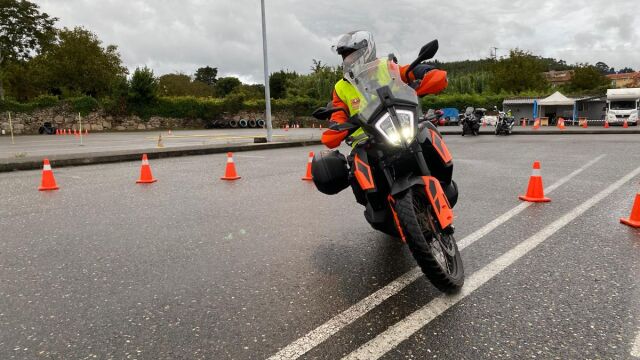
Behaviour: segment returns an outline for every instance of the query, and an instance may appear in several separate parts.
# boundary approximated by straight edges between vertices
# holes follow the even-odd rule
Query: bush
[[[91,112],[96,110],[99,106],[98,101],[94,98],[90,96],[82,96],[80,97],[71,98],[66,100],[71,106],[74,112],[80,112],[84,116]]]

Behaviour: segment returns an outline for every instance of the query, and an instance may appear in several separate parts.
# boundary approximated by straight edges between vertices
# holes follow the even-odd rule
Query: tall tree
[[[271,97],[276,99],[280,98],[284,98],[286,95],[286,91],[287,85],[289,81],[298,77],[298,73],[281,70],[280,71],[272,73],[269,78],[270,92]]]
[[[602,74],[599,68],[595,66],[583,64],[574,70],[574,74],[569,85],[570,90],[579,92],[590,91],[594,91],[602,92],[611,85],[611,81],[606,76]]]
[[[225,77],[217,80],[215,87],[216,93],[219,97],[224,97],[231,93],[235,88],[239,87],[242,83],[238,78],[234,77]]]
[[[546,70],[543,61],[539,58],[527,52],[518,49],[510,50],[510,57],[502,59],[494,63],[491,68],[492,74],[490,85],[495,92],[499,92],[503,91],[513,93],[519,93],[528,90],[544,90],[548,85],[542,74]]]
[[[110,45],[103,47],[101,42],[94,33],[81,27],[77,27],[72,30],[65,28],[58,33],[59,40],[44,53],[33,59],[38,68],[42,78],[50,92],[68,95],[77,95],[82,94],[100,97],[109,93],[115,81],[120,77],[126,74],[127,70],[123,66],[116,46]]]
[[[214,86],[217,80],[218,69],[208,66],[204,67],[198,68],[194,76],[197,81],[204,83],[210,86]]]
[[[159,77],[158,82],[160,95],[167,96],[185,96],[206,97],[214,95],[214,89],[203,82],[197,80],[193,81],[188,75],[182,74],[166,74]]]
[[[129,95],[128,95],[130,103],[136,106],[145,105],[153,102],[156,100],[158,91],[158,81],[155,77],[153,71],[145,66],[142,68],[136,68],[131,79],[129,89]]]
[[[53,26],[57,18],[52,18],[48,14],[40,12],[38,6],[30,1],[22,0],[0,0],[0,100],[4,100],[4,88],[3,84],[4,72],[4,65],[8,62],[25,60],[30,58],[55,38],[54,28]]]
[[[615,73],[615,70],[614,72],[612,67],[611,69],[606,63],[602,62],[597,62],[595,65],[595,67],[600,73],[605,75],[608,74]]]

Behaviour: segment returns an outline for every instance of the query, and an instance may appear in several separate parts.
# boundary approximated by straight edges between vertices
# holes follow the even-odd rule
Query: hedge
[[[120,115],[131,113],[136,114],[145,119],[154,116],[211,120],[218,119],[224,114],[232,114],[241,111],[250,111],[261,112],[265,109],[265,100],[245,100],[242,96],[231,95],[223,98],[169,97],[160,97],[148,104],[131,104],[124,99],[116,100],[105,98],[99,102],[91,97],[85,96],[60,100],[54,96],[41,96],[28,103],[21,103],[10,100],[0,101],[0,111],[25,112],[31,112],[38,109],[59,105],[67,105],[75,112],[86,114],[101,107],[110,114]],[[441,94],[441,95],[424,97],[421,102],[424,109],[453,107],[461,110],[468,106],[483,107],[490,109],[497,105],[500,109],[504,98],[510,96],[505,94],[493,95],[467,94]],[[273,111],[279,112],[283,111],[291,113],[295,116],[309,116],[316,108],[326,105],[326,100],[319,100],[302,97],[273,99],[271,103]]]

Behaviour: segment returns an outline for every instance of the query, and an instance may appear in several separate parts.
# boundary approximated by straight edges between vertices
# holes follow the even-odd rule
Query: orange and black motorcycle
[[[380,59],[364,64],[357,64],[344,70],[346,80],[356,87],[359,93],[360,110],[345,123],[332,125],[330,129],[350,132],[345,142],[353,148],[348,158],[337,151],[324,151],[314,157],[312,165],[313,180],[317,188],[325,194],[335,194],[351,186],[358,202],[366,208],[364,215],[373,228],[400,238],[407,243],[415,259],[428,279],[442,292],[455,292],[464,284],[464,273],[462,261],[454,236],[452,207],[457,203],[458,189],[452,178],[453,166],[452,157],[441,135],[435,127],[422,116],[415,84],[407,85],[402,80],[399,68],[391,54],[388,59]],[[438,41],[432,41],[421,49],[419,57],[409,67],[408,71],[434,56],[438,49]],[[319,108],[313,114],[317,119],[326,120],[336,111],[347,111],[341,108]]]

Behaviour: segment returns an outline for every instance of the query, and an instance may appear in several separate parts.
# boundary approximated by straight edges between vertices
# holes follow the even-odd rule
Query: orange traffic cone
[[[487,124],[484,118],[482,120],[482,127],[486,127],[487,125]]]
[[[588,128],[588,125],[587,120],[584,120],[582,126],[584,128]]]
[[[233,155],[230,151],[227,154],[227,162],[225,171],[225,175],[220,179],[225,180],[236,180],[241,178],[242,177],[238,176],[236,171],[235,164],[233,159]]]
[[[526,127],[526,120],[524,119],[523,118],[521,126],[524,127]]]
[[[85,130],[85,134],[83,135],[87,136],[89,134],[88,129],[87,127]]]
[[[148,154],[143,154],[142,157],[142,162],[141,166],[140,177],[136,182],[137,183],[153,183],[157,181],[157,179],[153,178],[147,155]]]
[[[560,130],[564,130],[565,129],[564,120],[563,118],[559,118],[558,121],[557,126]]]
[[[635,199],[632,209],[630,217],[628,219],[622,218],[620,220],[621,223],[635,228],[640,228],[640,193],[637,193]]]
[[[43,162],[43,167],[41,183],[40,187],[37,189],[40,191],[58,190],[59,188],[56,183],[49,160],[45,158]]]
[[[549,202],[552,201],[544,196],[544,191],[542,178],[540,172],[540,165],[539,161],[535,161],[533,164],[532,174],[529,181],[526,195],[519,196],[520,200],[531,202]]]
[[[75,137],[79,137],[80,133],[78,130],[77,132],[74,128],[74,133]]]
[[[59,129],[56,129],[55,135],[60,135]]]
[[[538,118],[537,117],[534,121],[533,129],[536,130],[538,130],[540,126],[540,119]]]
[[[312,173],[311,174],[312,168],[312,162],[314,155],[314,153],[313,152],[309,152],[306,174],[302,179],[303,180],[309,181],[313,180]]]
[[[283,131],[288,131],[289,127],[289,126],[287,123],[285,126],[285,130]]]
[[[72,133],[71,129],[68,129],[67,134],[68,135],[72,135]]]
[[[607,120],[605,120],[604,124],[604,128],[609,128],[610,126]]]
[[[623,128],[627,128],[629,127],[626,118],[623,123]]]
[[[322,130],[322,124],[320,124],[319,127],[320,130]]]

